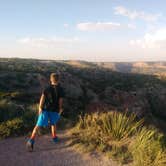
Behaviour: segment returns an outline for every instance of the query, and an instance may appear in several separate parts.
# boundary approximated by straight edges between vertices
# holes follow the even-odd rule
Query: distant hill
[[[65,61],[43,60],[32,59],[10,58],[0,58],[0,122],[4,122],[8,120],[11,120],[18,115],[22,116],[19,111],[24,109],[27,113],[30,110],[37,111],[35,105],[37,105],[43,88],[48,85],[50,73],[58,71],[61,75],[61,85],[64,87],[66,95],[64,106],[65,111],[62,115],[66,118],[74,121],[79,117],[77,116],[86,112],[92,112],[106,108],[109,110],[126,111],[135,112],[140,117],[145,117],[149,123],[153,123],[153,125],[160,126],[166,125],[165,121],[166,115],[166,77],[163,75],[166,67],[166,62],[148,62],[144,63],[140,62],[128,63],[116,63],[112,62],[104,63],[95,63],[83,61]],[[30,117],[29,113],[26,117]],[[164,129],[166,127],[160,127]]]
[[[165,76],[166,70],[166,62],[97,62],[99,63],[94,63],[96,64],[101,67],[102,67],[114,70],[115,71],[127,73],[135,73],[152,74],[164,74]]]

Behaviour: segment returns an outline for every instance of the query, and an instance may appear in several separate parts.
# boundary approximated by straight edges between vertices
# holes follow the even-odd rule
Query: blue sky
[[[51,59],[64,59],[96,61],[149,61],[166,60],[166,13],[165,11],[166,1],[162,0],[97,0],[63,0],[59,1],[53,0],[14,0],[0,1],[0,57],[19,57],[28,58]]]

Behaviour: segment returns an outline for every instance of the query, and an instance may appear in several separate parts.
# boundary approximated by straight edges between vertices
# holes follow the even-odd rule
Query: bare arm
[[[63,98],[61,96],[59,99],[59,113],[61,114],[63,111]]]
[[[39,106],[39,113],[38,111],[39,115],[42,111],[43,106],[45,99],[45,98],[44,94],[42,94],[40,99]]]

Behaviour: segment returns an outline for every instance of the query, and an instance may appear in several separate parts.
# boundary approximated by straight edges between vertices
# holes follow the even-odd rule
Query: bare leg
[[[56,125],[51,125],[51,128],[52,138],[55,138],[56,136]]]
[[[33,151],[34,144],[34,140],[38,129],[39,127],[40,126],[35,126],[32,132],[30,139],[28,139],[26,146],[28,151],[31,152]]]
[[[33,139],[35,139],[36,134],[39,128],[39,126],[35,126],[33,130],[30,138]]]

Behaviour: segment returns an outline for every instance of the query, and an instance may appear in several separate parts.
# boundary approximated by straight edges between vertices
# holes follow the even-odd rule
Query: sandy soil
[[[8,138],[9,139],[1,140],[0,143],[0,165],[7,166],[118,166],[114,162],[98,154],[94,153],[89,154],[81,153],[77,151],[69,144],[70,136],[66,131],[58,131],[58,135],[60,139],[61,140],[57,143],[53,143],[50,135],[37,136],[36,140],[34,150],[33,152],[27,152],[25,146],[27,139],[27,137]]]

